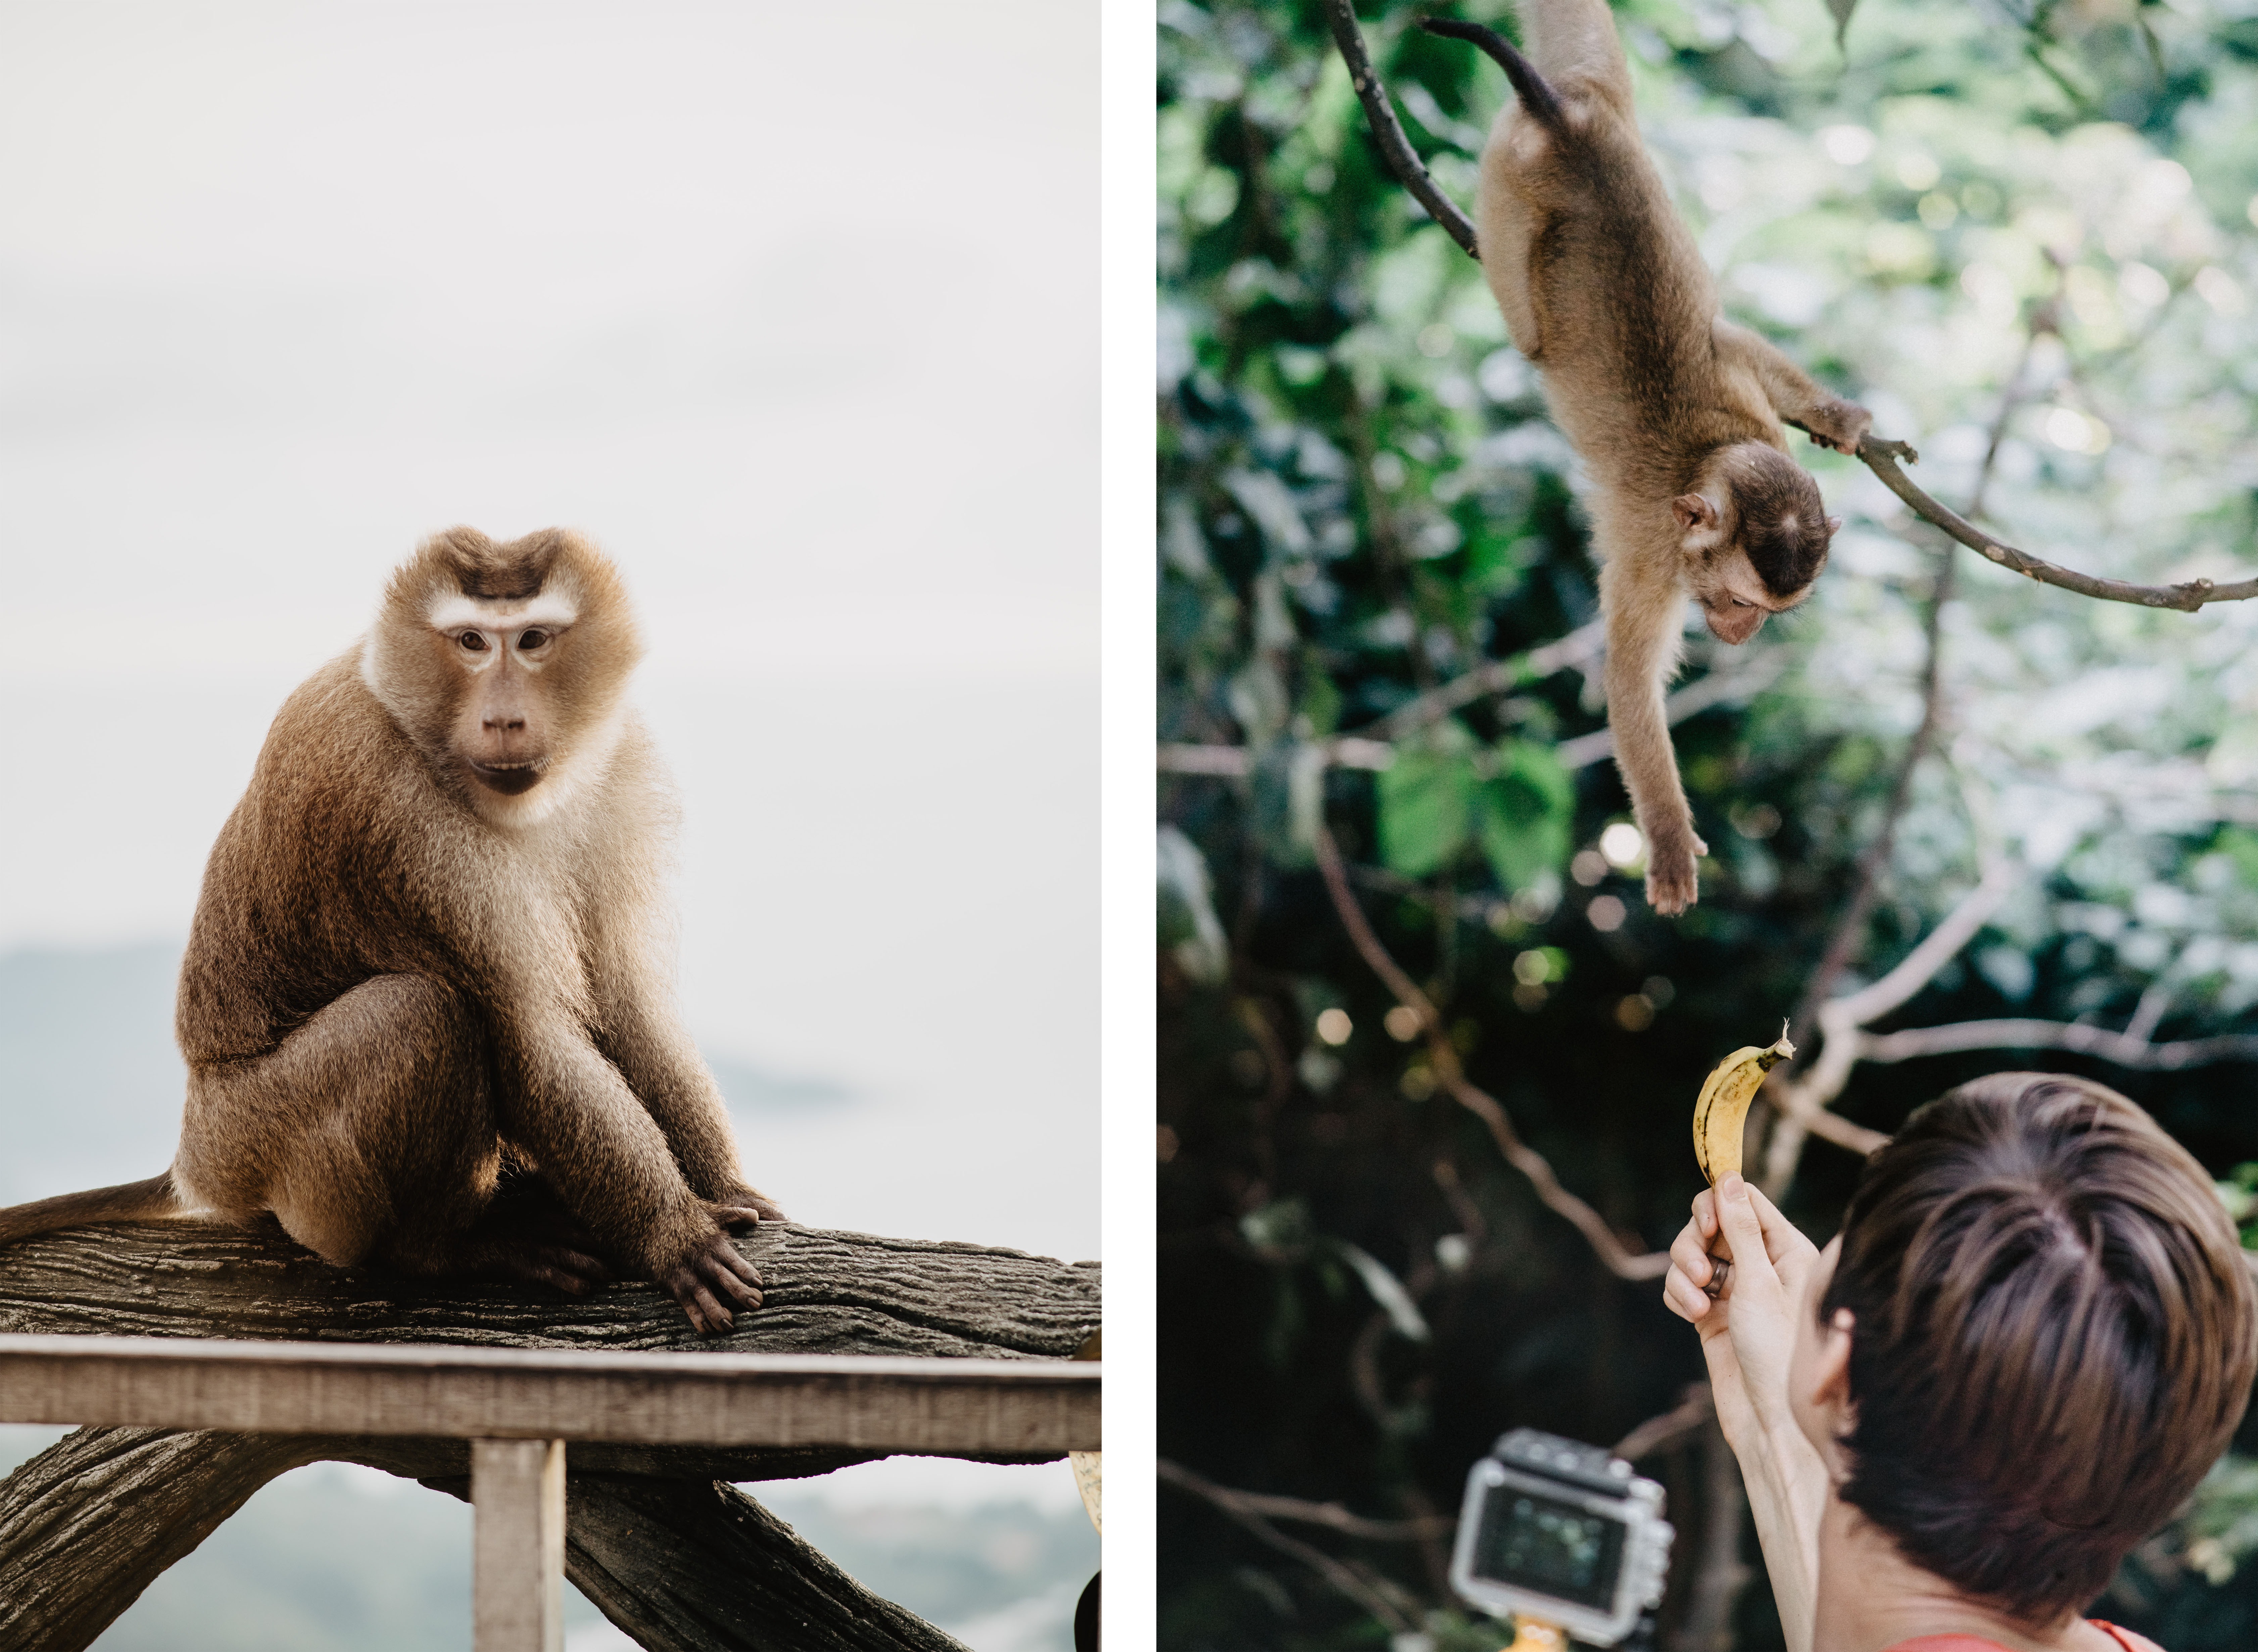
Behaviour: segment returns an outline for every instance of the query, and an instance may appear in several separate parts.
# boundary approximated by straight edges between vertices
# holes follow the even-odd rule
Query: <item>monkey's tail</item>
[[[1431,18],[1420,20],[1420,26],[1429,32],[1472,43],[1498,63],[1503,70],[1523,107],[1543,125],[1557,133],[1565,130],[1565,112],[1555,91],[1513,44],[1494,30],[1479,25],[1450,18]]]
[[[56,1196],[0,1210],[0,1245],[65,1228],[95,1224],[173,1216],[182,1214],[188,1207],[179,1193],[170,1171],[141,1181]]]

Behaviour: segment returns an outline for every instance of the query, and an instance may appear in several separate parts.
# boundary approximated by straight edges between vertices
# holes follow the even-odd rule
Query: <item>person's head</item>
[[[2094,1599],[2129,1549],[2169,1520],[2225,1447],[2243,1412],[2258,1361],[2253,1285],[2234,1232],[2202,1166],[2135,1105],[2099,1084],[2062,1075],[2010,1072],[1971,1082],[1921,1107],[1868,1164],[1814,1287],[1814,1310],[1799,1328],[1795,1392],[1800,1419],[1837,1471],[1837,1495],[1888,1535],[1907,1559],[1971,1598],[2035,1627],[2055,1625]]]

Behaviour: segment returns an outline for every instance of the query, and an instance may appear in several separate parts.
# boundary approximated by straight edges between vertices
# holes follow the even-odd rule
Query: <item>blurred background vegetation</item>
[[[1621,1278],[1515,1169],[1351,936],[1315,861],[1328,832],[1380,943],[1434,1001],[1466,1074],[1635,1253],[1666,1245],[1700,1183],[1687,1135],[1694,1092],[1720,1055],[1888,972],[1980,887],[1980,925],[1876,1033],[2015,1017],[2122,1035],[2112,1058],[2007,1043],[1856,1066],[1834,1110],[1874,1131],[1963,1078],[2015,1066],[2082,1071],[2134,1096],[2212,1167],[2238,1210],[2255,1202],[2258,997],[2258,604],[2154,613],[2034,586],[1944,545],[1857,464],[1792,442],[1848,521],[1814,601],[1736,652],[1693,642],[1675,737],[1708,858],[1699,905],[1677,922],[1651,915],[1581,630],[1597,613],[1573,463],[1476,270],[1380,165],[1317,0],[1165,0],[1160,9],[1161,1272],[1162,1644],[1172,1648],[1495,1646],[1453,1608],[1440,1569],[1465,1470],[1500,1431],[1524,1423],[1606,1444],[1644,1431],[1679,1533],[1660,1642],[1704,1652],[1781,1644],[1730,1462],[1701,1418],[1699,1352],[1651,1278]],[[1915,480],[2014,543],[2086,571],[2152,581],[2249,572],[2258,476],[2250,414],[2258,358],[2258,11],[2247,1],[1862,0],[1844,30],[1822,0],[1637,0],[1617,7],[1649,144],[1718,274],[1726,306],[1922,451]],[[2180,1522],[2136,1553],[2098,1611],[2184,1652],[2258,1644],[2258,1425]],[[1362,25],[1414,143],[1446,192],[1465,203],[1503,77],[1473,51],[1411,30],[1412,8],[1367,4]],[[1785,1157],[1786,1209],[1817,1239],[1832,1232],[1859,1161],[1817,1139]],[[1511,29],[1504,4],[1464,0],[1456,14]]]

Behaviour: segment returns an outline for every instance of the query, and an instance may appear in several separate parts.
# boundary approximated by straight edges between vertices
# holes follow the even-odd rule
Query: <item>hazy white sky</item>
[[[805,1221],[1097,1255],[1097,9],[998,0],[975,6],[636,4],[0,4],[0,949],[184,937],[204,857],[282,697],[364,627],[386,572],[426,531],[461,521],[507,536],[556,522],[590,531],[621,564],[653,644],[637,694],[685,790],[683,994],[693,1029],[717,1057],[844,1084],[853,1104],[796,1114],[745,1143],[753,1176]]]

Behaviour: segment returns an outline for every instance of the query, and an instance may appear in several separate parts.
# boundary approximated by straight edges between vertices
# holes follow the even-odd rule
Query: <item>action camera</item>
[[[1466,1600],[1495,1614],[1537,1618],[1598,1647],[1611,1647],[1630,1636],[1644,1611],[1660,1603],[1673,1530],[1664,1519],[1664,1489],[1598,1448],[1531,1429],[1509,1432],[1469,1473],[1451,1568],[1451,1585]]]

